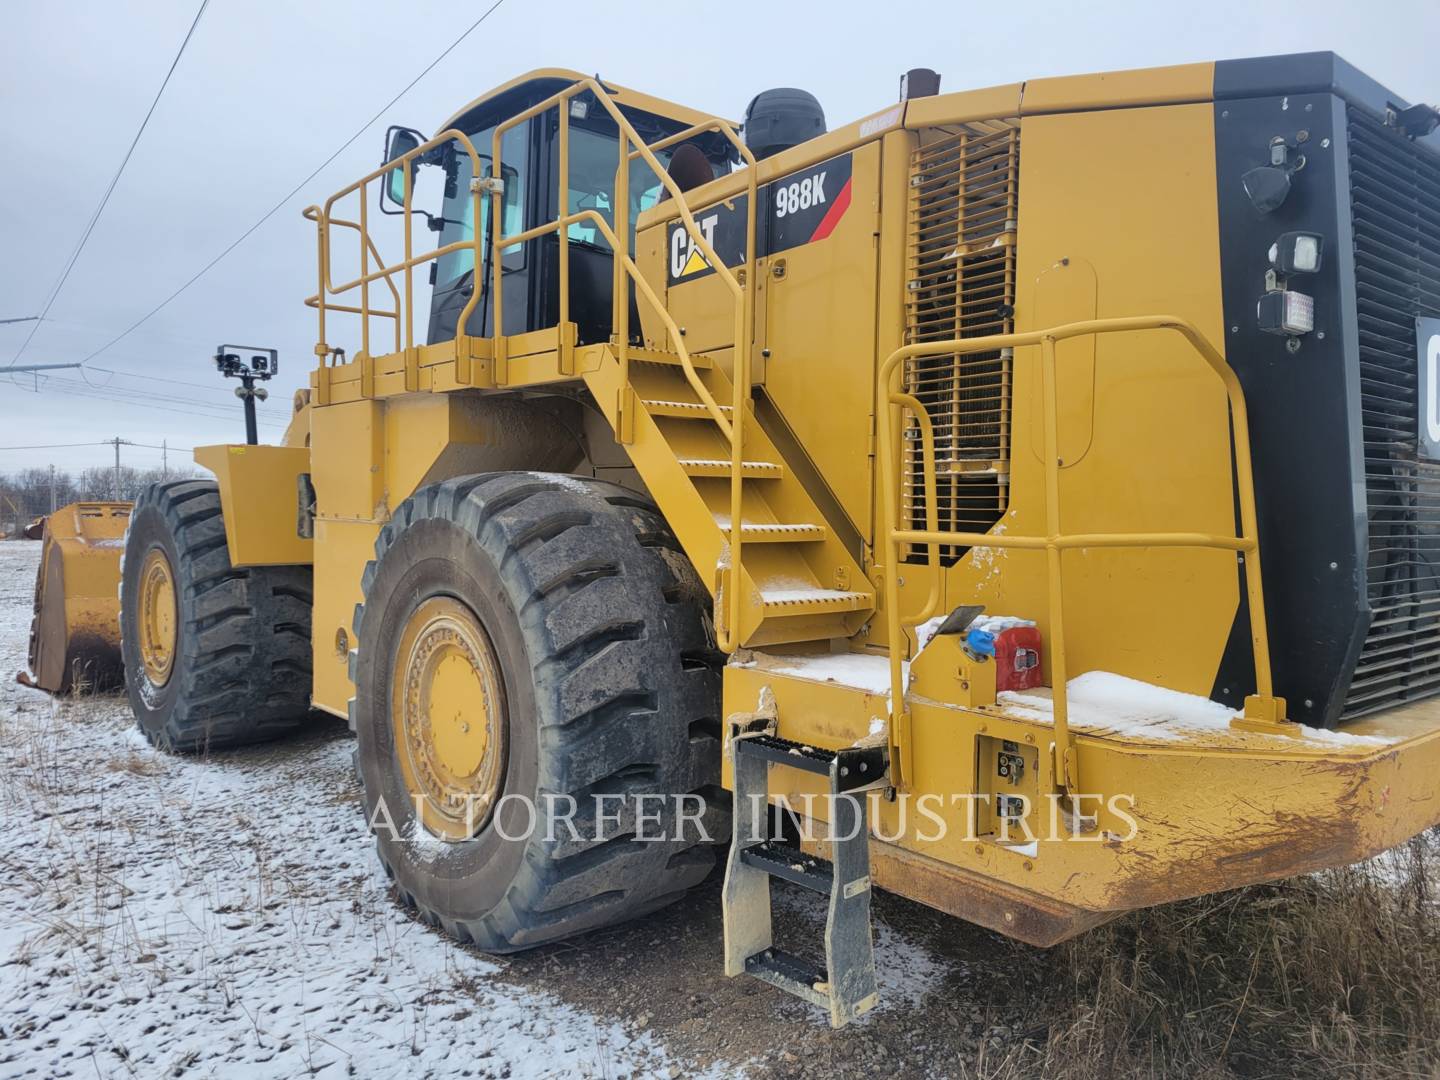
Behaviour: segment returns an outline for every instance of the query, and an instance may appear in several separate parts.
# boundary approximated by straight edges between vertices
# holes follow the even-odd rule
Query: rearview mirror
[[[387,130],[387,145],[384,159],[386,163],[400,159],[420,146],[423,140],[419,132],[406,128],[393,126]],[[418,164],[416,158],[408,161],[408,168],[397,167],[392,169],[385,175],[381,201],[383,210],[386,198],[397,206],[403,208],[405,203],[406,174],[413,178]]]

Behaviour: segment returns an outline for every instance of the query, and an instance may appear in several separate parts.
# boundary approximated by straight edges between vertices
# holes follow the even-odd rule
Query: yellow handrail
[[[455,241],[416,256],[412,250],[412,161],[448,142],[456,142],[470,157],[473,177],[480,174],[480,157],[468,136],[452,127],[341,189],[319,206],[307,206],[302,215],[318,224],[318,292],[305,300],[306,305],[318,309],[319,331],[315,352],[323,367],[332,350],[325,339],[327,309],[360,315],[362,323],[362,352],[369,356],[369,318],[373,315],[396,320],[396,352],[401,350],[401,312],[403,307],[403,348],[407,357],[407,389],[414,348],[413,268],[466,248],[472,249],[476,270],[482,265],[482,240],[478,228],[470,240]],[[405,183],[402,210],[405,255],[401,262],[388,266],[383,262],[368,232],[368,183],[403,166]],[[360,233],[361,272],[357,278],[337,285],[331,280],[331,225],[355,229]],[[375,311],[370,308],[369,285],[384,279],[396,303],[396,311]],[[359,223],[333,216],[334,203],[358,191],[361,206]],[[475,288],[457,323],[457,346],[479,298],[480,290]],[[357,289],[362,293],[359,307],[327,303],[327,296],[338,296]],[[479,221],[481,190],[472,186],[472,220]],[[403,305],[393,277],[403,273],[404,289]],[[369,261],[373,257],[379,269],[370,270]]]
[[[418,389],[414,337],[413,268],[462,249],[471,249],[477,273],[482,265],[483,232],[478,228],[482,193],[491,198],[493,333],[496,385],[505,383],[503,316],[503,249],[554,231],[559,239],[559,350],[562,373],[573,374],[572,344],[566,337],[570,313],[568,227],[582,220],[595,225],[615,253],[611,318],[621,372],[616,431],[623,442],[633,424],[634,396],[629,373],[629,281],[658,313],[678,354],[685,377],[731,447],[730,585],[717,587],[717,600],[724,596],[717,621],[718,646],[727,653],[737,648],[742,605],[739,587],[742,509],[743,423],[750,385],[750,340],[753,334],[754,252],[757,195],[756,160],[730,125],[718,119],[704,121],[649,145],[645,142],[596,79],[583,79],[497,125],[493,134],[492,177],[482,179],[479,155],[469,137],[455,128],[446,130],[335,193],[321,206],[306,207],[304,217],[317,223],[317,292],[304,302],[318,312],[318,340],[314,350],[323,368],[334,350],[326,341],[326,311],[360,315],[362,322],[362,355],[370,357],[370,316],[394,319],[395,349],[406,354],[406,390]],[[729,290],[736,304],[731,416],[727,417],[699,377],[680,329],[629,255],[630,213],[628,191],[630,161],[642,158],[674,200],[688,235]],[[588,91],[615,122],[620,136],[614,198],[615,228],[593,209],[559,216],[553,221],[511,235],[503,233],[503,201],[501,141],[507,131],[554,107],[559,115],[558,165],[559,207],[566,207],[569,172],[569,110],[564,103]],[[682,192],[654,154],[707,130],[725,136],[749,166],[745,285],[725,265],[696,223]],[[471,160],[472,220],[478,224],[472,236],[417,255],[412,252],[412,161],[450,141],[458,142]],[[405,168],[403,204],[404,258],[386,266],[368,233],[368,184],[398,168]],[[360,274],[337,285],[331,274],[331,226],[355,229],[360,235]],[[395,303],[391,311],[370,308],[370,284],[384,279]],[[341,199],[358,192],[361,205],[359,222],[334,217],[333,207]],[[456,353],[482,293],[477,286],[457,320]],[[360,305],[331,303],[329,299],[359,289]],[[403,300],[393,280],[403,274]]]
[[[901,543],[930,545],[932,570],[931,597],[921,615],[927,617],[939,586],[936,545],[1019,548],[1046,551],[1051,667],[1057,770],[1062,789],[1073,794],[1078,790],[1078,770],[1069,735],[1063,619],[1062,551],[1079,547],[1193,547],[1237,551],[1243,560],[1257,693],[1247,701],[1247,715],[1255,701],[1257,714],[1274,700],[1261,571],[1248,419],[1243,390],[1233,370],[1205,336],[1188,321],[1170,315],[1086,320],[1033,332],[910,344],[894,350],[877,371],[877,395],[887,570],[884,578],[886,623],[890,650],[892,767],[898,762],[899,784],[913,776],[913,752],[903,673],[904,638],[897,576]],[[1062,534],[1060,521],[1055,342],[1075,337],[1159,329],[1171,330],[1185,337],[1223,382],[1228,399],[1241,522],[1239,537],[1194,533]],[[1046,528],[1044,537],[939,530],[934,526],[935,456],[933,437],[922,403],[891,385],[900,363],[919,356],[967,354],[1036,345],[1041,346]],[[923,472],[927,502],[927,530],[898,528],[898,467],[894,437],[904,408],[920,418]]]
[[[754,246],[757,195],[755,158],[729,126],[718,120],[703,122],[651,145],[645,142],[596,79],[582,79],[496,126],[492,138],[493,176],[503,177],[501,142],[505,132],[553,108],[559,111],[558,207],[568,206],[568,166],[569,100],[588,91],[616,123],[619,137],[613,208],[616,220],[613,232],[595,210],[558,215],[556,219],[513,234],[503,234],[503,191],[499,185],[490,186],[492,233],[491,264],[495,341],[503,340],[503,248],[554,232],[560,245],[559,322],[562,335],[568,322],[568,227],[584,219],[598,224],[615,254],[612,290],[612,324],[620,370],[620,399],[617,403],[617,436],[625,443],[634,405],[629,373],[629,283],[631,279],[659,316],[675,346],[685,378],[730,445],[731,459],[729,586],[716,588],[722,617],[716,620],[718,648],[727,653],[738,647],[742,604],[740,575],[744,409],[750,392],[750,337],[753,328]],[[732,294],[736,309],[731,417],[727,419],[698,374],[684,340],[684,334],[629,256],[629,163],[636,157],[643,159],[673,199],[689,237]],[[746,284],[743,288],[699,228],[683,194],[653,152],[706,130],[718,130],[737,148],[748,165]]]

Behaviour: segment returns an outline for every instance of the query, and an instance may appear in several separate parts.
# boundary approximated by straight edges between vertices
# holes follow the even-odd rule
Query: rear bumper
[[[1076,824],[1050,794],[1056,791],[1052,731],[1048,723],[1002,707],[964,708],[917,695],[911,690],[915,765],[913,786],[890,800],[876,792],[871,804],[873,874],[883,888],[1034,944],[1051,945],[1124,911],[1352,863],[1389,848],[1440,822],[1440,703],[1427,702],[1370,717],[1340,733],[1311,732],[1295,737],[1229,730],[1147,736],[1130,724],[1122,731],[1095,724],[1075,730],[1086,821]],[[883,691],[799,677],[759,666],[727,668],[725,690],[728,711],[757,700],[764,686],[774,693],[781,736],[832,748],[853,742],[889,711]],[[826,813],[816,787],[798,771],[773,768],[769,789],[815,820],[810,846],[823,851]],[[1022,792],[1035,806],[1025,825],[1000,835],[985,796]],[[995,785],[993,749],[1007,744],[1030,763],[1019,787]]]

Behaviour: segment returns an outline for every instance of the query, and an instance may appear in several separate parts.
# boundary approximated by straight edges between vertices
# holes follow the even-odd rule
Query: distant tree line
[[[49,468],[36,467],[0,474],[0,536],[9,536],[35,518],[49,513],[52,505],[52,474]],[[75,501],[108,501],[116,498],[116,471],[112,465],[84,468],[77,473],[56,469],[53,474],[54,506],[59,507]],[[192,464],[181,464],[164,470],[160,468],[140,469],[122,465],[119,471],[119,500],[133,500],[144,487],[168,479],[183,479],[202,475]]]

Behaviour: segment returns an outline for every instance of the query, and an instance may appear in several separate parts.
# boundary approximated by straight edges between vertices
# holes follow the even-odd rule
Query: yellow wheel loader
[[[195,455],[217,480],[159,485],[135,504],[125,547],[121,631],[130,698],[147,737],[179,751],[271,736],[318,709],[350,720],[368,820],[399,897],[429,923],[490,951],[518,950],[634,918],[674,900],[725,858],[723,964],[812,1001],[839,1026],[876,1004],[869,898],[879,886],[1042,947],[1131,909],[1361,860],[1440,821],[1440,114],[1401,98],[1329,52],[1058,78],[942,94],[935,72],[910,71],[899,100],[835,129],[802,90],[760,92],[739,125],[572,71],[537,70],[484,94],[434,130],[390,129],[383,165],[305,212],[316,233],[316,362],[283,446],[208,446]],[[824,943],[776,943],[769,900],[775,880],[827,897]]]

